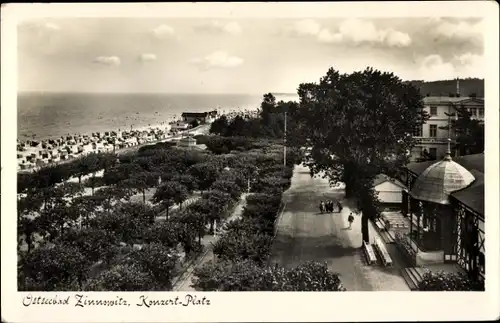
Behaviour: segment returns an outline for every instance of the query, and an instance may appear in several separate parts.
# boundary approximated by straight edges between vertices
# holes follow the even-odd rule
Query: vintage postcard
[[[499,317],[498,100],[498,5],[488,1],[439,2],[373,2],[274,3],[10,4],[2,6],[2,183],[2,321],[11,322],[222,322],[491,320]]]

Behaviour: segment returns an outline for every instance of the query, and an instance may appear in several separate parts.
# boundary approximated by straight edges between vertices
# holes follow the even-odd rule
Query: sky
[[[345,73],[370,67],[394,73],[404,80],[422,80],[429,81],[468,77],[484,78],[484,36],[483,21],[479,19],[433,18],[324,18],[284,19],[255,18],[223,19],[179,18],[63,18],[28,20],[18,26],[18,90],[23,91],[83,92],[223,93],[259,93],[270,92],[295,93],[299,83],[318,81],[330,67]]]

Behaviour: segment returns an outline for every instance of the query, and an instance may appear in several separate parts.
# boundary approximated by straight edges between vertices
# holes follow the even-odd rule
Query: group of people
[[[333,213],[334,209],[334,207],[335,203],[337,207],[337,211],[339,214],[342,210],[342,204],[338,201],[335,202],[331,200],[325,202],[324,201],[320,201],[320,206],[319,204],[320,212],[323,213]]]

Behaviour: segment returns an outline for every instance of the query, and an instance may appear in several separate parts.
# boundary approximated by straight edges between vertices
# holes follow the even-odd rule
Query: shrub
[[[418,291],[484,291],[484,282],[477,282],[473,281],[464,273],[453,273],[441,271],[434,272],[430,271],[426,271],[423,276],[418,286]]]
[[[308,262],[300,265],[294,268],[284,268],[276,266],[261,266],[251,261],[240,261],[238,262],[219,262],[216,264],[209,263],[200,268],[196,269],[194,273],[195,278],[192,285],[196,290],[203,291],[345,291],[338,274],[329,271],[326,265],[315,262]]]

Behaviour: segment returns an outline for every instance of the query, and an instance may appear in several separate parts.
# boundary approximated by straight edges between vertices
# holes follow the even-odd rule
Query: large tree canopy
[[[391,173],[408,161],[408,153],[415,144],[412,134],[412,129],[426,121],[427,115],[424,110],[422,98],[417,88],[404,82],[392,73],[385,73],[369,68],[363,71],[350,74],[341,74],[331,67],[325,76],[317,83],[300,84],[298,91],[301,105],[296,109],[291,109],[290,113],[295,125],[291,131],[290,136],[307,138],[312,146],[312,159],[311,168],[313,173],[324,171],[332,182],[345,181],[347,197],[355,195],[358,208],[364,211],[363,239],[368,241],[367,218],[373,212],[372,208],[376,201],[371,185],[374,177],[379,173]],[[303,140],[293,140],[290,142],[303,142]]]

